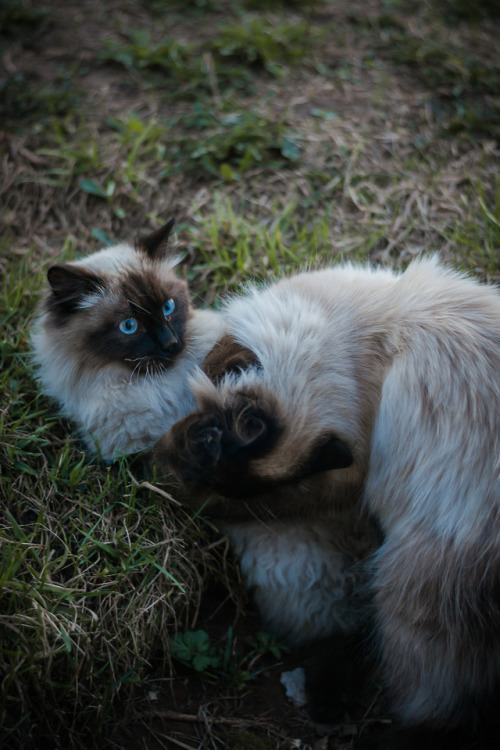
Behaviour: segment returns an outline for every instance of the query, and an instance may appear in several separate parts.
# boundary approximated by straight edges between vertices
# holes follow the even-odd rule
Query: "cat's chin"
[[[152,358],[142,358],[141,362],[134,360],[124,360],[123,363],[128,371],[134,376],[145,378],[146,377],[159,376],[166,372],[175,362],[180,352],[175,355],[167,357],[161,358],[156,357]]]

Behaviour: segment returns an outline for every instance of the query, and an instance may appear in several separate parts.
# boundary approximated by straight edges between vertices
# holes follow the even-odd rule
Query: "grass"
[[[1,361],[0,514],[0,743],[3,748],[169,748],[169,736],[185,747],[225,747],[233,741],[288,749],[278,715],[257,720],[251,694],[275,645],[253,636],[241,642],[228,621],[215,637],[200,619],[200,599],[210,580],[220,581],[221,597],[238,597],[237,572],[211,525],[201,515],[193,518],[158,486],[144,481],[133,461],[122,460],[108,468],[85,455],[72,427],[38,391],[29,360],[29,331],[46,266],[52,259],[93,251],[104,244],[131,238],[175,213],[177,243],[195,300],[210,305],[247,282],[321,263],[351,259],[402,267],[422,251],[439,251],[444,260],[494,283],[500,281],[499,76],[491,5],[484,0],[471,20],[461,0],[415,6],[403,0],[350,3],[349,10],[335,0],[308,3],[214,2],[168,3],[89,3],[83,23],[77,9],[13,0],[3,8],[0,51],[8,66],[1,83],[0,188]],[[176,675],[175,643],[187,644],[182,667],[187,675],[197,653],[211,657],[216,679],[201,668],[200,715],[213,717],[200,727],[194,714],[191,733],[149,720],[157,684]],[[144,738],[116,736],[125,716],[127,725],[145,727]],[[299,747],[314,744],[303,724],[293,730]],[[229,723],[216,724],[221,711]]]
[[[196,169],[200,166],[209,173],[229,181],[238,180],[242,173],[252,168],[259,167],[273,170],[298,160],[300,156],[300,150],[292,132],[287,133],[286,127],[283,123],[252,112],[232,113],[217,118],[212,115],[205,119],[202,126],[205,130],[202,142],[198,138],[185,144],[184,152],[188,156],[180,165],[183,169]],[[200,127],[200,114],[198,110],[196,120],[191,118],[190,122]]]
[[[314,218],[314,224],[299,227],[294,220],[295,205],[289,204],[283,211],[277,210],[275,215],[250,222],[237,212],[229,199],[219,192],[214,195],[213,211],[209,217],[199,217],[196,225],[187,230],[189,254],[197,258],[187,275],[195,285],[200,274],[208,288],[203,297],[210,304],[217,304],[216,290],[221,289],[232,292],[248,281],[262,281],[273,275],[284,273],[289,267],[300,267],[315,263],[332,251],[328,249],[328,214]]]
[[[375,17],[361,18],[354,12],[350,15],[350,22],[373,39],[374,47],[367,51],[366,64],[373,64],[374,59],[390,60],[391,64],[405,66],[414,78],[426,85],[432,94],[431,103],[434,117],[439,120],[444,131],[450,133],[464,132],[472,138],[482,133],[498,138],[500,123],[497,106],[493,103],[500,91],[500,66],[495,56],[487,59],[477,53],[477,45],[482,43],[480,33],[472,26],[467,26],[467,34],[462,34],[463,25],[457,24],[457,16],[449,15],[453,5],[458,16],[463,18],[465,6],[461,2],[443,4],[441,15],[428,6],[422,5],[418,25],[408,25],[393,15],[384,12]],[[493,11],[486,2],[476,6],[475,21]],[[474,10],[468,20],[472,21]]]
[[[28,325],[33,297],[42,279],[23,258],[10,266],[9,277],[2,280],[5,296],[1,328],[7,332],[2,344],[2,436],[0,446],[2,508],[0,584],[0,657],[3,679],[0,701],[0,722],[3,734],[2,747],[16,746],[20,739],[30,747],[53,735],[66,747],[81,746],[101,747],[102,728],[118,699],[126,701],[132,686],[145,683],[155,663],[167,661],[167,651],[158,646],[167,631],[181,623],[176,614],[198,598],[201,572],[207,561],[203,548],[207,532],[163,496],[134,479],[132,468],[125,459],[106,469],[90,461],[35,386],[28,361]]]
[[[252,66],[258,65],[274,75],[281,76],[285,72],[280,66],[284,64],[294,64],[302,61],[312,50],[321,33],[319,27],[312,27],[306,22],[297,22],[290,24],[278,24],[267,19],[253,18],[247,21],[244,17],[239,23],[220,26],[219,34],[213,43],[213,48],[222,58]]]
[[[128,70],[136,70],[144,74],[151,74],[153,83],[162,80],[164,85],[165,79],[177,86],[182,86],[184,95],[192,88],[200,85],[205,77],[203,65],[199,58],[193,45],[182,44],[172,37],[163,37],[155,42],[148,28],[128,30],[124,32],[125,41],[120,41],[116,39],[106,39],[100,56],[103,61],[111,61],[123,66]]]
[[[201,673],[212,680],[222,680],[229,685],[234,685],[240,689],[244,688],[248,682],[255,678],[259,672],[259,660],[269,652],[277,659],[281,658],[282,654],[289,651],[286,646],[264,631],[257,631],[254,636],[245,645],[244,649],[238,647],[233,636],[233,629],[229,627],[226,639],[222,646],[211,642],[210,636],[205,630],[189,631],[177,634],[169,642],[171,658]]]

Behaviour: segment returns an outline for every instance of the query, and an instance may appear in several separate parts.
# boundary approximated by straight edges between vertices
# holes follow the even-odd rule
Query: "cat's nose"
[[[178,353],[183,347],[183,343],[179,336],[172,330],[167,328],[161,332],[158,341],[160,347],[164,353],[170,355]]]

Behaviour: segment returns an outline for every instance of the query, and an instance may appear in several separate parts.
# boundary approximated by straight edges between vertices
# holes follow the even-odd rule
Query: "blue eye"
[[[128,334],[133,334],[137,331],[138,327],[137,321],[133,318],[129,318],[124,320],[119,324],[119,328],[123,333]]]
[[[171,298],[164,304],[163,309],[163,313],[165,317],[169,316],[174,312],[175,308],[175,301]]]

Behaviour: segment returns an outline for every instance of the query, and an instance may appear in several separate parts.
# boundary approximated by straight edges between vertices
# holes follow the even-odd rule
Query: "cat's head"
[[[81,358],[86,367],[101,367],[107,364],[119,364],[139,375],[157,372],[169,366],[184,349],[187,341],[186,325],[191,314],[187,284],[175,275],[174,268],[179,261],[168,249],[168,237],[175,221],[171,221],[152,234],[138,238],[133,245],[123,244],[102,250],[79,261],[53,265],[48,270],[49,293],[44,302],[45,326],[52,329],[53,336],[63,336],[68,350]]]

